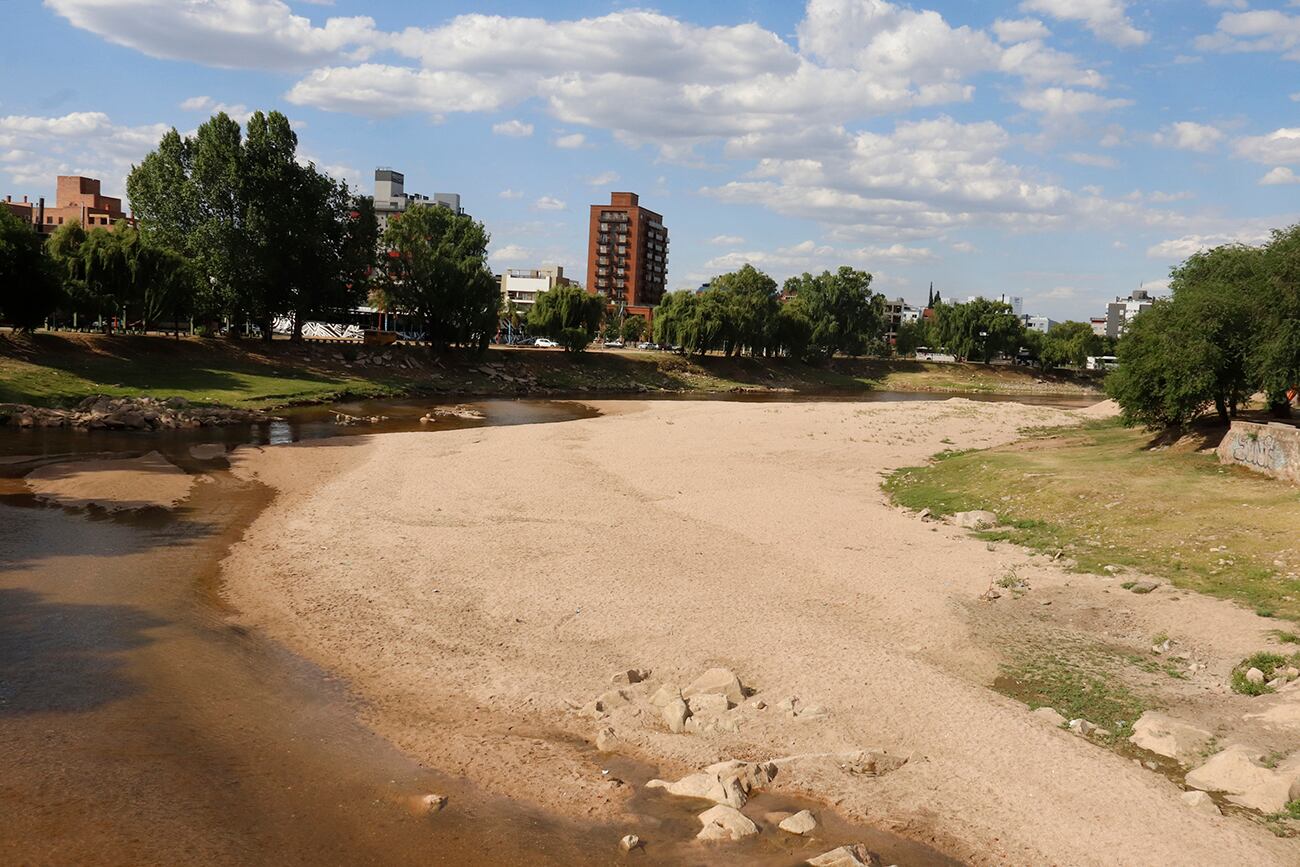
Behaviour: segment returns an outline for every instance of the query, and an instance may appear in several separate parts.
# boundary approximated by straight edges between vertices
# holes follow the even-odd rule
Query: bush
[[[565,351],[578,352],[585,350],[591,341],[591,337],[584,328],[569,327],[561,330],[555,339]]]
[[[1231,677],[1231,686],[1234,692],[1246,695],[1256,696],[1274,692],[1273,688],[1267,685],[1275,676],[1276,671],[1289,665],[1291,660],[1278,654],[1267,652],[1259,652],[1245,659],[1234,668]],[[1252,668],[1258,668],[1264,675],[1264,681],[1257,684],[1246,679],[1246,672]]]

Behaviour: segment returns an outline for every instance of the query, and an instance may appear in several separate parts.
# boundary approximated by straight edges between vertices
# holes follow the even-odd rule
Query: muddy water
[[[0,864],[620,864],[616,841],[629,831],[653,842],[634,858],[644,863],[792,865],[842,842],[866,841],[890,862],[918,865],[951,863],[936,853],[885,833],[850,825],[812,804],[762,794],[753,813],[813,807],[822,822],[816,842],[768,833],[747,844],[705,849],[690,843],[700,806],[639,788],[655,769],[589,752],[592,775],[613,774],[636,788],[631,818],[615,827],[576,827],[417,764],[360,725],[347,687],[263,636],[235,627],[219,595],[218,560],[271,498],[268,490],[224,473],[224,460],[196,460],[189,450],[200,441],[271,442],[364,431],[337,428],[321,411],[303,411],[281,426],[171,436],[64,434],[5,439],[0,450],[10,455],[0,482]],[[202,478],[182,508],[117,514],[43,506],[28,493],[20,475],[60,454],[134,454],[157,448]],[[589,408],[561,403],[493,401],[477,405],[487,418],[440,423],[439,427],[562,420],[591,415]],[[412,429],[429,404],[389,405],[345,407],[349,414],[389,414],[384,429]],[[411,802],[427,791],[449,794],[449,806],[432,816],[413,811]]]

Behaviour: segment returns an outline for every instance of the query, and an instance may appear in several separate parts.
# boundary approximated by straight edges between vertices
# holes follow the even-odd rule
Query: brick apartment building
[[[81,176],[57,176],[56,201],[54,207],[46,206],[44,199],[31,203],[25,195],[20,203],[13,201],[11,196],[6,196],[3,203],[10,211],[33,225],[41,234],[49,234],[66,222],[79,221],[84,228],[104,227],[111,229],[118,220],[125,219],[134,222],[122,209],[121,198],[102,196],[100,180]]]
[[[640,315],[650,321],[653,309],[661,300],[665,290],[668,254],[668,235],[661,215],[640,206],[638,195],[628,192],[612,192],[609,204],[591,205],[590,218],[587,288],[590,293],[604,293],[615,307],[623,306],[627,315]]]

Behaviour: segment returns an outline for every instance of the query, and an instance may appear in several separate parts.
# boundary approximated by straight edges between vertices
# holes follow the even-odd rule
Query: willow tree
[[[584,351],[598,332],[606,306],[605,296],[589,293],[576,284],[564,284],[539,294],[528,314],[528,324],[531,331],[553,338],[567,351],[578,352]]]

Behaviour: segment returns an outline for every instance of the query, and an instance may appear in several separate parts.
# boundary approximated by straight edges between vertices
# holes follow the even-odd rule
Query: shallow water
[[[487,401],[475,404],[486,418],[419,425],[427,400],[342,405],[350,415],[390,415],[380,426],[337,427],[325,408],[292,411],[281,424],[154,434],[3,431],[0,454],[27,457],[4,463],[0,489],[0,862],[30,864],[620,864],[617,840],[634,832],[650,843],[631,858],[647,863],[792,865],[844,842],[867,841],[892,864],[952,864],[939,854],[886,833],[849,824],[811,803],[765,794],[754,800],[754,812],[814,808],[822,825],[814,842],[768,832],[745,844],[703,848],[690,842],[701,806],[640,788],[654,768],[586,750],[591,774],[609,773],[636,787],[630,819],[616,826],[576,826],[419,765],[357,722],[357,703],[344,684],[264,637],[236,625],[220,596],[218,560],[272,497],[267,488],[231,477],[220,458],[195,459],[189,449],[200,443],[270,443],[391,430],[440,430],[480,425],[550,422],[593,416],[593,409],[571,402]],[[136,454],[156,448],[202,479],[182,508],[117,514],[43,506],[27,492],[21,474],[60,455]],[[411,800],[429,791],[450,795],[447,809],[428,817],[410,810]]]

